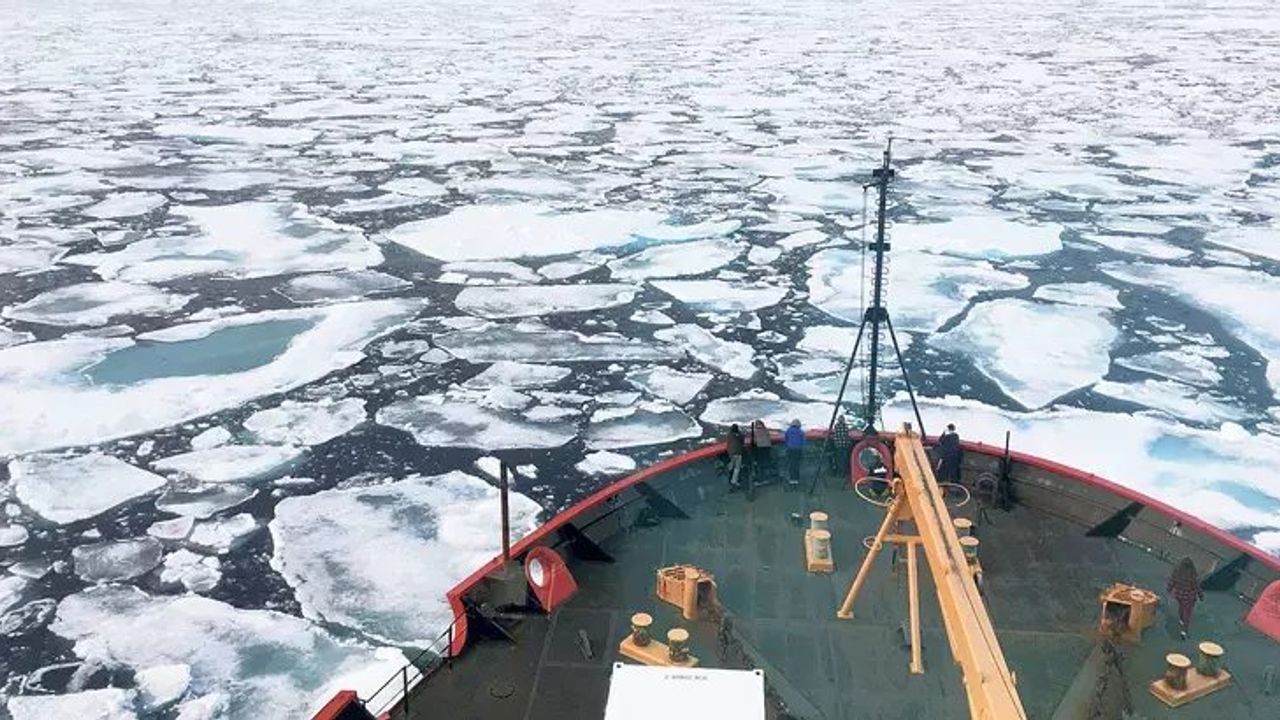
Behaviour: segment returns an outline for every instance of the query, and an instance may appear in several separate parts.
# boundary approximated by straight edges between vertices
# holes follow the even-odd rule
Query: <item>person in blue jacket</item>
[[[784,441],[789,474],[789,486],[793,488],[798,487],[800,480],[800,472],[802,452],[805,442],[805,435],[799,419],[794,419],[784,433]]]

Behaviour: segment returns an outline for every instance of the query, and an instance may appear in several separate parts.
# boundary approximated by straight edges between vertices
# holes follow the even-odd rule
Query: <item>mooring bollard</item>
[[[635,645],[640,647],[647,646],[651,639],[649,630],[653,620],[649,614],[645,613],[636,613],[631,618],[632,640]]]
[[[685,662],[688,658],[687,642],[689,637],[688,631],[682,628],[673,628],[667,632],[667,640],[669,648],[669,657],[672,662],[680,663]]]
[[[1187,685],[1187,673],[1191,665],[1191,660],[1181,653],[1171,653],[1166,656],[1165,684],[1173,690],[1185,690]]]
[[[1221,668],[1221,658],[1224,653],[1224,649],[1218,644],[1213,642],[1205,641],[1198,644],[1199,654],[1199,661],[1197,667],[1199,673],[1207,677],[1217,677]]]

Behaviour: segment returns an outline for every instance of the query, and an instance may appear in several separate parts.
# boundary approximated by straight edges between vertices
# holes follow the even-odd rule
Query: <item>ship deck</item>
[[[509,624],[516,642],[472,636],[466,652],[419,684],[392,717],[468,720],[555,720],[603,718],[611,669],[634,612],[652,613],[655,638],[679,624],[691,631],[691,649],[706,667],[724,666],[715,628],[707,622],[682,622],[676,609],[655,598],[655,568],[690,563],[714,572],[722,605],[733,621],[736,636],[788,710],[782,717],[871,720],[969,718],[959,668],[952,662],[927,564],[921,555],[921,603],[924,675],[910,675],[903,633],[907,617],[905,562],[887,550],[879,559],[849,621],[835,618],[835,611],[865,553],[864,539],[874,534],[884,511],[845,489],[832,474],[821,478],[814,495],[773,484],[759,488],[751,501],[743,493],[727,493],[713,460],[681,467],[663,480],[661,493],[689,517],[683,519],[643,511],[598,544],[614,562],[569,560],[580,592],[552,614],[533,613]],[[1230,720],[1280,718],[1280,686],[1266,694],[1266,674],[1280,664],[1280,646],[1242,622],[1249,606],[1236,592],[1209,592],[1197,607],[1189,640],[1180,639],[1175,615],[1163,591],[1172,566],[1165,560],[1122,539],[1086,537],[1084,526],[1051,513],[1021,504],[1009,512],[988,510],[989,520],[977,524],[988,609],[1029,718],[1050,720],[1088,717],[1102,663],[1097,641],[1100,591],[1118,580],[1161,593],[1158,619],[1138,644],[1121,645],[1120,678],[1137,717]],[[1147,685],[1163,673],[1165,653],[1182,652],[1195,660],[1197,641],[1206,639],[1222,644],[1234,681],[1226,688],[1174,710],[1152,697]],[[818,576],[805,571],[801,526],[794,515],[805,517],[814,509],[829,513],[836,572]],[[972,501],[952,513],[978,521],[978,501]],[[803,483],[807,486],[817,461],[809,454]],[[1115,710],[1103,710],[1101,720],[1121,717]]]

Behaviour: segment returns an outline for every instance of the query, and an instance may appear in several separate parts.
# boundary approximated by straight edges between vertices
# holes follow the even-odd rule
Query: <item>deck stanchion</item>
[[[501,544],[504,563],[511,560],[510,547],[508,480],[509,467],[504,461],[500,463],[499,484],[501,511]]]
[[[407,670],[408,672],[408,665],[406,665],[402,668],[403,700],[402,705],[407,715],[410,708],[410,703]]]

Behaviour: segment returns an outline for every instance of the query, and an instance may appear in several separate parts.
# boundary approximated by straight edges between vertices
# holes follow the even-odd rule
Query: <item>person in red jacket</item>
[[[1168,590],[1179,607],[1179,618],[1182,640],[1187,638],[1191,617],[1195,604],[1204,597],[1200,584],[1197,570],[1192,560],[1188,557],[1183,557],[1174,568],[1167,585]]]

